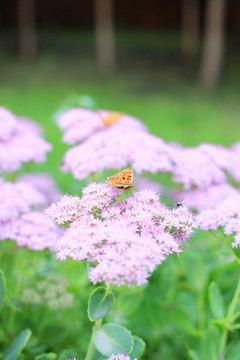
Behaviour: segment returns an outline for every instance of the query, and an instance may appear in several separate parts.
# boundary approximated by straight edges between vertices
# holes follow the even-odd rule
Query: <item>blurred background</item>
[[[139,118],[145,122],[152,132],[162,137],[167,141],[179,141],[186,145],[194,146],[202,142],[211,142],[229,145],[239,139],[240,91],[240,0],[151,0],[147,1],[133,0],[91,0],[87,1],[71,0],[0,0],[0,103],[19,115],[32,117],[44,126],[47,139],[55,145],[55,151],[50,155],[48,165],[42,165],[56,175],[63,152],[67,149],[60,143],[61,135],[54,122],[54,115],[66,107],[76,105],[114,110],[128,113]]]

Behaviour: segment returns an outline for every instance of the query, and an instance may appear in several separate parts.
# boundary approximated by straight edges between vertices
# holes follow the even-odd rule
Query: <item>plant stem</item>
[[[237,301],[240,295],[240,274],[239,276],[238,283],[233,297],[231,302],[229,308],[226,318],[226,322],[230,325],[231,323],[231,319],[237,304]],[[228,335],[229,329],[227,328],[225,329],[224,329],[221,337],[220,348],[219,356],[219,360],[223,360],[224,359],[224,355],[227,342]]]
[[[84,360],[92,360],[95,349],[94,340],[93,342],[93,337],[94,331],[99,330],[99,327],[100,329],[102,323],[102,319],[101,319],[97,321],[96,321],[94,326],[93,327],[91,338],[88,346],[87,353]]]

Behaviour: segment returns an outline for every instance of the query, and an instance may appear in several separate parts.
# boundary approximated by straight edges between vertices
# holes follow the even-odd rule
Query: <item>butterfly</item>
[[[117,122],[122,118],[124,114],[123,113],[115,112],[108,112],[106,115],[105,113],[100,111],[99,114],[103,121],[104,125],[109,126]]]
[[[133,172],[131,168],[128,168],[118,173],[117,174],[110,177],[108,177],[107,181],[109,185],[116,187],[120,189],[128,189],[132,187],[133,187]]]

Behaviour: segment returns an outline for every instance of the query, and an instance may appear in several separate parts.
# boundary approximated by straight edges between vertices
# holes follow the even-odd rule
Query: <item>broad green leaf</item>
[[[239,360],[240,350],[240,342],[236,342],[238,343],[233,343],[228,345],[226,352],[226,360]]]
[[[30,338],[32,333],[31,330],[27,329],[24,329],[20,334],[11,344],[3,355],[3,360],[14,360],[18,358],[21,352],[28,342]]]
[[[198,354],[195,350],[189,349],[187,353],[188,356],[190,360],[200,360],[200,358]]]
[[[218,355],[220,344],[220,334],[219,330],[215,327],[210,325],[205,332],[202,340],[201,349],[202,356],[199,358],[202,360],[220,360],[218,359]]]
[[[57,357],[58,356],[54,353],[43,353],[45,354],[41,354],[35,357],[35,360],[55,360]]]
[[[209,286],[209,299],[210,305],[212,312],[216,319],[222,319],[224,316],[224,304],[223,300],[222,295],[218,286],[215,282],[211,282],[211,283]]]
[[[114,302],[114,296],[112,292],[108,292],[105,288],[101,286],[94,290],[90,297],[88,305],[88,315],[90,320],[92,321],[96,321],[104,317],[109,311],[112,307]]]
[[[145,350],[146,346],[145,342],[139,337],[135,336],[133,336],[133,348],[131,352],[129,354],[130,358],[133,359],[138,358],[142,355]]]
[[[126,354],[130,353],[133,347],[133,339],[131,334],[129,330],[119,325],[113,323],[109,323],[102,326],[99,330],[94,332],[93,337],[94,343],[98,351],[102,354],[106,356],[110,356],[113,354],[122,353]]]
[[[77,353],[73,351],[68,349],[63,349],[65,350],[62,350],[58,358],[58,360],[63,360],[70,359],[74,358],[79,359],[79,357]]]
[[[6,291],[5,280],[4,274],[2,270],[0,268],[0,309],[2,308],[5,294]]]

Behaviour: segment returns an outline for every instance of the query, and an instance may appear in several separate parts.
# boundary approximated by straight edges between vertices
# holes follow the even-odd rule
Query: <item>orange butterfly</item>
[[[100,111],[99,110],[99,114],[103,121],[104,125],[109,126],[120,120],[123,116],[124,114],[122,113],[110,111],[107,115]]]
[[[133,172],[131,168],[128,168],[119,173],[110,177],[108,177],[107,181],[109,184],[110,185],[116,187],[120,189],[128,189],[132,187],[133,187]]]

